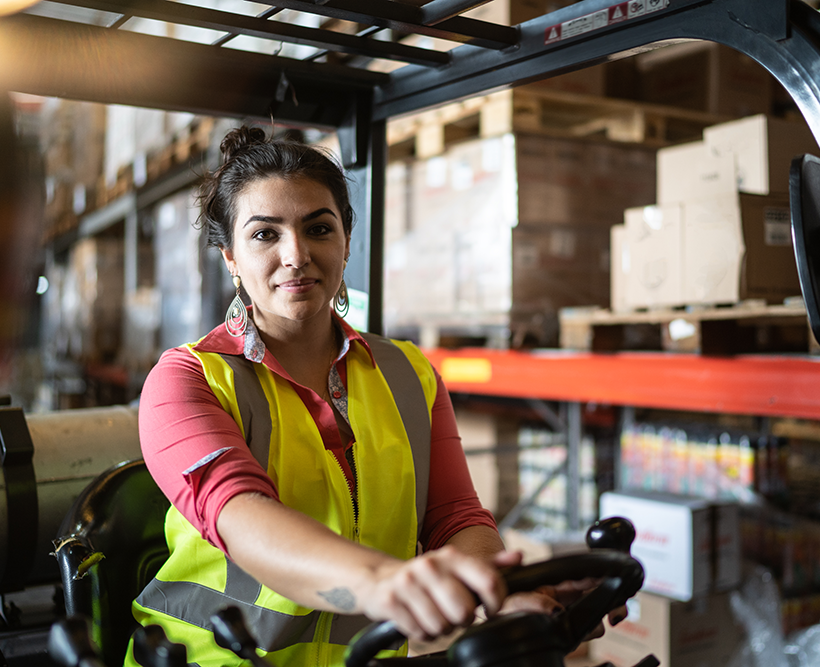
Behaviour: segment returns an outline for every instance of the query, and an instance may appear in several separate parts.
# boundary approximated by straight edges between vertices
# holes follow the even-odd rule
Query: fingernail
[[[611,625],[614,626],[626,619],[627,615],[628,614],[619,614],[614,617],[614,619],[610,621]]]

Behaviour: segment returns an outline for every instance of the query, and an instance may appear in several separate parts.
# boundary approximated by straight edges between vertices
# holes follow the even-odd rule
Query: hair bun
[[[263,129],[256,127],[243,126],[230,131],[221,142],[220,149],[223,155],[225,161],[232,159],[238,152],[250,146],[266,143],[266,136]]]

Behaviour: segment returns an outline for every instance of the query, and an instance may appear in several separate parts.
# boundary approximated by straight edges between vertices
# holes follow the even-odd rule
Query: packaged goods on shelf
[[[603,492],[600,501],[600,517],[622,516],[633,522],[637,535],[630,552],[644,565],[645,575],[643,590],[677,600],[686,601],[720,590],[731,590],[739,584],[741,575],[741,548],[739,518],[739,510],[737,504],[657,492]]]
[[[631,255],[628,244],[625,225],[613,225],[610,231],[610,307],[613,313],[626,312],[630,310],[626,293],[626,284],[627,276],[631,270]]]
[[[746,300],[760,299],[777,304],[801,293],[791,241],[788,178],[791,159],[799,154],[817,152],[817,145],[806,124],[758,115],[705,128],[702,141],[661,148],[657,153],[657,205],[625,210],[623,231],[613,232],[611,274],[611,300],[623,310],[691,305],[731,304]]]
[[[664,667],[722,667],[727,664],[743,638],[743,630],[734,623],[729,593],[711,594],[690,602],[678,602],[642,591],[627,603],[630,616],[616,626],[608,627],[603,637],[590,642],[590,656],[597,662],[609,661],[617,667],[628,667],[636,664],[650,653],[655,655]]]
[[[731,303],[745,299],[764,299],[770,303],[778,303],[791,296],[800,295],[800,289],[790,232],[789,200],[787,196],[763,196],[742,194],[684,203],[684,298],[687,303]]]
[[[763,196],[732,193],[727,195],[685,201],[680,203],[629,209],[624,212],[625,230],[619,242],[620,257],[614,259],[611,271],[619,274],[613,284],[624,286],[620,300],[628,308],[706,304],[729,304],[748,299],[762,299],[769,303],[782,303],[785,299],[801,294],[791,239],[788,195]]]
[[[699,496],[708,499],[736,499],[742,501],[751,501],[755,490],[769,497],[785,487],[785,470],[780,459],[787,445],[782,438],[741,431],[727,430],[696,424],[663,424],[637,423],[623,429],[621,436],[621,488],[629,489]]]
[[[608,230],[612,223],[620,220],[623,209],[652,202],[654,198],[656,169],[655,151],[639,146],[628,146],[611,143],[598,143],[554,138],[532,134],[518,133],[516,137],[516,162],[518,193],[518,219],[522,224],[545,225],[564,225],[581,224],[601,227]]]
[[[711,150],[703,140],[685,144],[666,147],[657,150],[657,181],[656,200],[658,204],[677,204],[688,201],[734,194],[737,189],[737,167],[734,156],[727,152],[717,153]]]
[[[734,117],[770,112],[773,92],[773,78],[765,69],[749,57],[731,48],[712,42],[697,42],[693,41],[656,50],[636,57],[641,99],[651,103],[674,106]]]
[[[798,597],[820,592],[820,562],[816,556],[820,551],[820,521],[779,510],[770,506],[750,506],[741,508],[741,540],[744,557],[762,565],[771,571],[776,578],[785,597]]]
[[[705,144],[713,156],[731,156],[735,163],[738,190],[743,193],[766,195],[772,193],[787,193],[789,189],[789,173],[792,159],[806,153],[818,154],[817,143],[806,123],[779,119],[761,114],[705,128],[703,134]]]
[[[613,255],[613,272],[618,272],[623,278],[618,277],[614,281],[623,280],[623,302],[627,308],[669,306],[676,306],[684,303],[683,289],[684,279],[683,257],[681,250],[683,239],[683,210],[679,203],[627,209],[624,213],[624,235],[619,250],[620,256]]]
[[[638,147],[580,142],[532,135],[509,134],[498,137],[468,141],[453,146],[440,156],[407,164],[395,163],[389,167],[386,193],[385,300],[386,331],[407,332],[409,328],[425,326],[456,329],[499,327],[524,332],[540,345],[558,344],[558,310],[568,305],[609,305],[609,229],[622,218],[624,206],[651,201],[654,195],[654,152]]]

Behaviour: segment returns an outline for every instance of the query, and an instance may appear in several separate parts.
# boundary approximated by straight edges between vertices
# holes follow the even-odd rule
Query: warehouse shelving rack
[[[357,218],[347,284],[369,294],[368,329],[381,331],[386,130],[386,120],[467,97],[542,79],[686,40],[715,41],[748,55],[772,74],[792,97],[816,137],[820,140],[820,14],[799,0],[586,0],[512,27],[462,17],[464,12],[483,3],[478,0],[435,0],[419,6],[387,0],[270,0],[271,7],[254,16],[166,0],[45,0],[24,13],[0,19],[0,89],[104,103],[123,104],[337,130],[344,164],[351,177]],[[568,404],[570,452],[580,437],[580,404],[591,401],[623,405],[820,418],[820,401],[813,399],[820,380],[820,365],[810,358],[772,357],[705,358],[692,355],[537,353],[485,350],[429,351],[454,391],[560,401]],[[131,16],[208,29],[219,35],[210,45],[128,31]],[[303,59],[229,49],[232,39],[243,35],[311,46],[321,50]],[[287,24],[275,19],[283,8],[360,25],[357,34]],[[450,52],[440,52],[382,39],[386,31],[426,35],[462,44]],[[454,360],[472,359],[491,373],[484,383],[446,377]],[[368,70],[366,64],[374,59],[394,60],[402,65],[390,73]]]
[[[44,0],[26,12],[0,20],[0,86],[8,90],[91,101],[260,120],[333,129],[338,131],[343,160],[351,175],[358,222],[353,239],[354,250],[347,275],[350,286],[370,294],[369,329],[381,329],[383,212],[387,119],[492,90],[525,83],[650,50],[675,41],[696,39],[718,42],[750,56],[773,75],[791,95],[816,136],[820,136],[820,13],[798,0],[585,0],[513,27],[464,18],[461,13],[483,3],[479,0],[433,0],[419,7],[388,0],[270,0],[272,7],[256,17],[166,0]],[[209,45],[129,31],[126,24],[131,17],[209,29],[220,35]],[[245,35],[317,47],[323,51],[303,59],[229,49],[233,38]],[[354,36],[323,28],[308,28],[274,20],[284,8],[367,26]],[[446,53],[379,39],[385,30],[438,37],[463,44]],[[403,65],[389,74],[366,69],[372,59],[394,60]],[[318,62],[323,52],[347,54],[348,60]]]

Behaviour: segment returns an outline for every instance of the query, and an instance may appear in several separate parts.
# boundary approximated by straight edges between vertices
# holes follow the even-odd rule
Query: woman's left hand
[[[595,578],[588,578],[581,580],[572,580],[563,582],[555,586],[543,586],[532,591],[514,594],[507,597],[500,612],[502,614],[523,611],[543,613],[551,615],[557,613],[586,593],[599,585],[600,580]],[[500,567],[507,567],[521,564],[520,553],[517,559],[508,552],[504,552],[496,557],[495,564]],[[624,605],[609,612],[608,617],[610,624],[614,626],[626,618],[627,610]],[[604,634],[604,626],[602,621],[584,640],[598,638]]]

